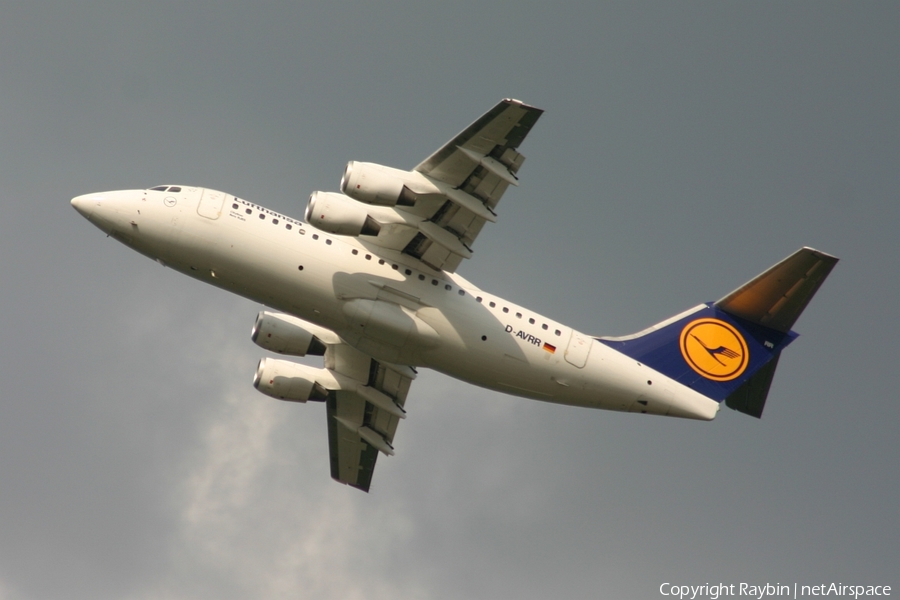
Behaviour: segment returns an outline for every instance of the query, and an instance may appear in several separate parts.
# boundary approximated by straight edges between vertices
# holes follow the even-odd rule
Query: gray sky
[[[900,6],[896,2],[650,3],[538,2],[220,3],[9,0],[0,4],[0,283],[0,600],[60,598],[190,599],[209,598],[657,598],[660,583],[862,583],[900,586],[896,356],[900,217]],[[427,371],[414,383],[393,459],[381,458],[368,496],[329,480],[324,407],[277,402],[254,391],[250,382],[261,352],[248,337],[259,306],[180,276],[106,238],[68,206],[70,197],[94,191],[177,183],[214,187],[298,217],[311,190],[335,190],[348,159],[410,168],[503,97],[515,97],[547,110],[523,146],[522,185],[504,196],[498,223],[485,228],[461,274],[482,287],[592,334],[625,334],[722,295],[805,244],[843,258],[795,328],[803,335],[783,356],[762,421],[725,409],[712,424],[553,406],[488,392]]]

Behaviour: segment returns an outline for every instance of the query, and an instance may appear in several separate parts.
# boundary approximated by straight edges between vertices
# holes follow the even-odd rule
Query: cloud
[[[395,576],[396,548],[407,547],[413,533],[412,520],[388,501],[392,494],[369,495],[331,481],[323,404],[282,402],[257,393],[249,383],[258,358],[266,353],[249,343],[248,336],[236,334],[244,324],[248,333],[256,307],[243,300],[225,301],[219,290],[189,288],[167,307],[158,308],[166,292],[146,290],[138,284],[127,304],[141,316],[121,321],[125,345],[136,345],[149,356],[165,355],[159,348],[172,344],[173,335],[179,338],[177,381],[188,382],[179,395],[206,397],[206,402],[186,405],[168,415],[168,420],[190,419],[192,426],[179,428],[177,451],[159,455],[164,490],[159,491],[168,508],[157,535],[164,539],[166,558],[160,571],[133,589],[131,598],[235,598],[258,597],[360,598],[429,597],[415,574]],[[321,367],[321,358],[301,359]],[[203,304],[210,293],[220,302]],[[165,422],[156,422],[154,428],[166,428]],[[203,312],[192,309],[204,305]]]
[[[387,565],[379,558],[387,548],[408,539],[411,527],[408,519],[384,506],[366,504],[366,496],[321,476],[327,471],[327,445],[321,445],[313,452],[306,452],[308,444],[291,442],[305,432],[292,430],[298,419],[285,419],[286,411],[277,401],[260,396],[259,401],[248,401],[244,392],[231,393],[201,431],[201,447],[189,458],[176,495],[176,504],[182,506],[172,539],[171,590],[194,590],[190,597],[207,597],[213,584],[217,597],[389,598],[409,595],[410,590],[378,576]],[[287,405],[290,411],[304,411],[303,419],[314,417],[309,412],[322,406]],[[140,597],[152,597],[167,590],[154,589]],[[324,419],[314,418],[315,425],[324,428]]]

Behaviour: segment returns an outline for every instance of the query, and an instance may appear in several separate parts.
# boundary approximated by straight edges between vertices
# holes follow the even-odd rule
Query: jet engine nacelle
[[[373,205],[391,207],[398,206],[413,206],[420,195],[442,193],[436,186],[419,173],[399,170],[371,163],[351,161],[346,166],[341,182],[341,192],[361,202]]]
[[[252,330],[251,338],[254,343],[267,350],[281,354],[297,356],[315,355],[319,356],[324,355],[326,347],[322,340],[311,331],[307,323],[290,315],[261,311],[258,315]]]
[[[368,213],[366,209],[357,202],[345,195],[338,193],[317,191],[312,193],[309,199],[305,214],[306,221],[320,230],[339,235],[349,235],[353,236],[366,235],[378,235],[381,227]]]
[[[266,357],[260,360],[253,382],[254,387],[259,391],[269,396],[282,400],[305,403],[309,400],[318,401],[324,401],[327,397],[328,391],[315,381],[323,370],[293,362]]]

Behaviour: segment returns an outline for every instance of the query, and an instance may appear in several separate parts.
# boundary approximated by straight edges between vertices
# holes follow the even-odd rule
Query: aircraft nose
[[[96,202],[97,198],[93,195],[82,195],[71,199],[71,204],[77,212],[86,218],[89,218],[92,208]]]

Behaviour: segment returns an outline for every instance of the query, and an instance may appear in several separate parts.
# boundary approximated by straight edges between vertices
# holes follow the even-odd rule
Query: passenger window
[[[424,281],[425,279],[425,278],[424,274],[419,274],[418,277],[420,281]]]
[[[464,296],[465,295],[465,291],[461,289],[457,291],[460,296]]]
[[[352,252],[353,255],[358,255],[358,251],[357,249],[353,249]]]
[[[234,209],[238,209],[238,203],[237,205],[236,203],[232,205],[233,210]]]
[[[292,225],[288,223],[288,224],[285,225],[285,226],[287,230],[291,230],[292,229]]]
[[[517,319],[518,318],[522,318],[522,314],[518,312],[516,314]]]
[[[448,284],[445,285],[445,290],[450,291],[452,290],[452,286]]]
[[[509,309],[507,307],[503,307],[502,312],[507,313],[509,312]]]
[[[279,221],[278,220],[273,218],[272,223],[276,225],[277,225]]]
[[[248,208],[246,209],[245,210],[246,214],[248,214],[248,215],[252,214],[252,209]]]
[[[561,331],[559,330],[555,330],[555,335],[559,336],[561,335]]]
[[[259,216],[260,220],[265,219],[265,215],[264,213],[260,213]]]
[[[396,264],[392,264],[392,269],[394,270],[398,270],[399,268],[400,267]]]
[[[529,323],[531,324],[535,324],[535,319],[533,318],[529,318]]]
[[[366,254],[365,256],[366,260],[371,260],[372,256],[370,254]]]
[[[548,325],[546,324],[542,324],[542,329],[544,330],[548,330]]]
[[[413,272],[409,269],[405,269],[405,271],[404,271],[407,276],[410,276],[412,273]]]
[[[305,230],[301,228],[298,231],[300,235],[305,235]]]
[[[490,307],[492,308],[496,307],[496,303],[492,301],[489,304]]]
[[[432,285],[437,286],[438,284],[438,280],[434,279],[432,279]]]
[[[314,240],[318,240],[319,238],[318,234],[313,234],[312,237]]]
[[[482,303],[483,299],[483,298],[479,296],[479,297],[476,298],[476,300],[478,303]]]
[[[332,244],[332,240],[331,239],[327,239],[325,240],[326,244],[326,245],[330,245]]]

